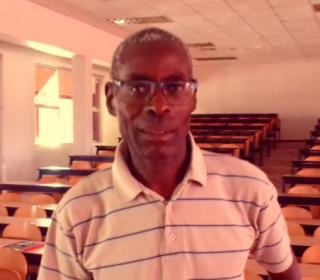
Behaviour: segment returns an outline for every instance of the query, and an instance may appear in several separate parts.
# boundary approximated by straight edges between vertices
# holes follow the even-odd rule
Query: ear
[[[116,116],[116,112],[114,104],[114,89],[111,82],[107,82],[105,86],[105,87],[106,105],[109,113],[114,116]]]

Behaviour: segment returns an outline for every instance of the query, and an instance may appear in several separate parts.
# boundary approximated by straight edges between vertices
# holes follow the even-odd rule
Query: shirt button
[[[176,239],[176,235],[174,233],[170,233],[169,236],[169,237],[171,240],[175,240]]]

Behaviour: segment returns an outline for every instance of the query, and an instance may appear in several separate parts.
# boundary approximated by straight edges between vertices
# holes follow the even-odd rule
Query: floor
[[[304,147],[305,143],[300,141],[301,142],[281,142],[277,143],[277,147],[271,150],[271,154],[270,157],[264,157],[264,164],[260,168],[268,175],[270,180],[272,181],[279,191],[281,191],[282,183],[282,175],[291,173],[291,160],[297,160],[299,155],[299,149]]]

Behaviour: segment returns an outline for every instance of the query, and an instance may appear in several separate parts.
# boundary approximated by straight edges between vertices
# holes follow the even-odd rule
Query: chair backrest
[[[314,232],[313,236],[320,239],[320,226],[318,227],[317,228]]]
[[[246,270],[245,269],[244,276],[244,280],[263,280],[263,278],[254,272]]]
[[[0,195],[0,202],[21,202],[23,200],[21,194],[19,193],[11,192],[7,192],[9,193],[4,193]]]
[[[8,216],[8,211],[6,207],[0,204],[0,216]]]
[[[39,193],[39,194],[30,195],[28,198],[28,202],[32,203],[33,204],[49,204],[56,203],[55,198],[52,196],[48,194],[43,194]]]
[[[97,169],[101,169],[108,168],[112,166],[112,163],[110,162],[100,162],[102,163],[98,163],[96,166]]]
[[[305,250],[302,256],[301,261],[303,263],[316,264],[320,264],[320,243],[319,245],[315,245],[310,247]]]
[[[87,162],[83,161],[79,162],[76,161],[74,162],[70,165],[71,170],[72,169],[91,169],[92,167],[90,163],[91,162]]]
[[[0,269],[14,270],[18,272],[21,276],[21,279],[26,279],[27,271],[27,262],[23,254],[22,253],[11,248],[1,247],[0,248]]]
[[[67,184],[69,185],[73,185],[77,183],[77,182],[83,178],[83,176],[69,176],[68,179]]]
[[[0,267],[0,279],[7,280],[25,280],[23,279],[22,279],[20,274],[17,270],[9,269],[1,269]]]
[[[60,179],[58,176],[49,175],[51,176],[42,176],[38,181],[38,183],[44,183],[42,184],[49,183],[62,183],[61,177]]]
[[[219,147],[224,148],[235,148],[234,152],[233,156],[234,154],[234,156],[239,158],[240,156],[240,149],[238,145],[230,143],[227,143],[219,145]]]
[[[99,155],[102,156],[107,156],[111,157],[115,155],[115,151],[99,151]]]
[[[297,222],[289,221],[287,220],[286,222],[289,236],[305,236],[305,232],[303,228],[300,224],[296,223]]]
[[[320,276],[306,276],[301,279],[303,280],[320,280]]]
[[[281,209],[283,214],[286,219],[294,219],[292,218],[301,219],[311,219],[313,218],[311,212],[306,209],[299,207],[291,206],[287,206],[282,208]]]
[[[293,187],[288,190],[288,193],[297,194],[320,194],[320,191],[316,188],[312,186],[308,185],[298,185]]]
[[[4,238],[10,238],[27,240],[36,241],[42,241],[42,237],[41,230],[36,226],[32,224],[25,222],[27,223],[13,223],[6,226],[3,231],[2,236]]]
[[[15,217],[27,217],[42,218],[46,218],[47,216],[47,215],[44,209],[43,210],[40,206],[32,205],[23,205],[16,210],[14,214]]]

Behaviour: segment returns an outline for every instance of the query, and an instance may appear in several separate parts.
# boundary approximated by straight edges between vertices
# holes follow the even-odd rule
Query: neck
[[[130,170],[134,177],[146,186],[158,193],[167,200],[169,200],[177,185],[181,182],[188,168],[190,160],[191,149],[189,141],[185,141],[185,143],[175,150],[176,152],[164,157],[158,157],[154,156],[150,157],[145,157],[140,154],[130,150],[127,162]]]

